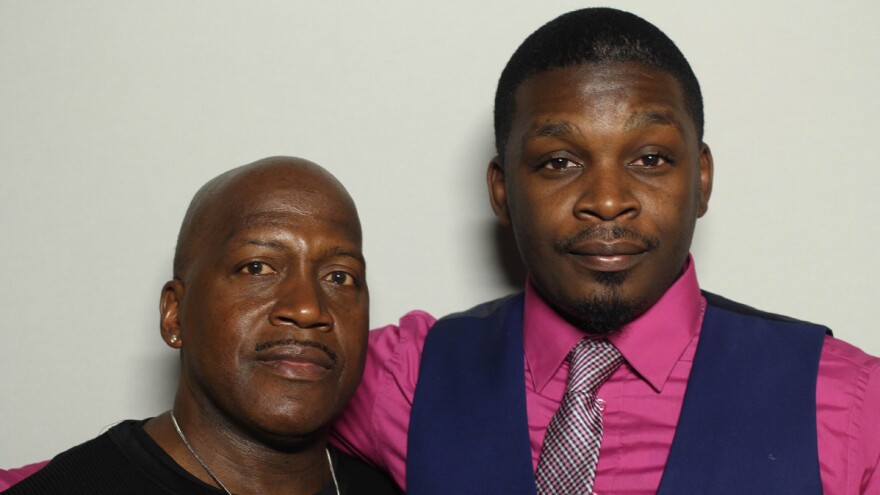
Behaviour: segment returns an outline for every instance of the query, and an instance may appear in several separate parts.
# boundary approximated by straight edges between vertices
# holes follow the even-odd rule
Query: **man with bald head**
[[[234,169],[208,182],[194,197],[182,225],[174,262],[174,278],[163,286],[160,303],[161,335],[167,345],[180,353],[179,385],[171,410],[149,420],[121,422],[102,435],[56,456],[44,469],[5,492],[12,494],[224,494],[371,494],[398,493],[392,482],[362,463],[327,447],[328,423],[339,414],[358,385],[363,369],[367,335],[369,298],[361,249],[361,229],[354,203],[342,185],[322,167],[302,159],[276,156]]]

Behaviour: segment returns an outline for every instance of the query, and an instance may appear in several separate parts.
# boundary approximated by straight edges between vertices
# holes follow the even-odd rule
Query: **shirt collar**
[[[693,261],[689,256],[683,273],[652,307],[609,338],[621,353],[629,365],[657,391],[661,391],[674,366],[700,328],[706,301],[700,293]],[[535,388],[539,393],[556,373],[570,351],[586,334],[568,322],[553,310],[534,289],[530,283],[526,283],[523,323],[525,355]],[[552,331],[553,338],[547,338]]]

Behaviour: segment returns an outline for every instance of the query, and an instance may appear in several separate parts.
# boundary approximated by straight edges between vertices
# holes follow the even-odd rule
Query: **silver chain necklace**
[[[234,495],[218,478],[192,446],[182,431],[175,416],[173,409],[170,415],[177,434],[181,440],[193,456],[213,481],[228,495]],[[337,495],[340,495],[340,492],[329,450],[325,448],[325,452],[330,470],[334,487]]]

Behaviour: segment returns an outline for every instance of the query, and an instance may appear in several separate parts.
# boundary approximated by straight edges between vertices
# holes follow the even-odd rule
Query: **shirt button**
[[[602,399],[597,399],[596,402],[597,407],[600,411],[604,411],[606,408],[606,402]],[[596,495],[595,493],[592,495]]]

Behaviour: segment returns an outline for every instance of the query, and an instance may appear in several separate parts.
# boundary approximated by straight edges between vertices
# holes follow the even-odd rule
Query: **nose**
[[[275,302],[269,316],[271,324],[279,326],[292,325],[305,329],[313,329],[323,331],[330,331],[333,326],[333,320],[325,302],[325,294],[317,277],[310,277],[304,276],[292,276],[280,283],[275,296]]]
[[[577,218],[587,220],[611,221],[627,217],[634,217],[639,214],[640,204],[633,190],[633,179],[625,169],[619,165],[609,164],[594,164],[571,185],[580,189],[580,193],[575,203],[573,213]]]

